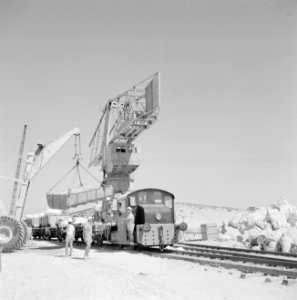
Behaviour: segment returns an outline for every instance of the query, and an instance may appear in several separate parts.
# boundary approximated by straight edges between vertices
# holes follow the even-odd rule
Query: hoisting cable
[[[82,179],[81,181],[81,176],[79,170],[80,161],[81,157],[81,146],[80,133],[79,135],[75,135],[75,143],[74,141],[75,153],[73,159],[76,159],[76,167],[79,180],[80,186],[83,186]]]
[[[98,182],[101,183],[93,174],[88,171],[85,167],[80,164],[80,167],[86,172],[94,179]]]
[[[80,167],[86,172],[94,179],[98,182],[100,183],[100,181],[84,167],[81,165],[80,160],[82,156],[81,155],[81,150],[80,135],[75,135],[74,147],[74,151],[75,151],[73,159],[77,160],[76,161],[75,165],[71,168],[71,170],[66,173],[56,184],[49,189],[48,193],[51,191],[62,181],[74,170],[76,169],[76,173],[72,183],[73,185],[76,177],[76,175],[78,175],[80,186],[83,186],[83,183],[81,178],[81,174],[79,168]]]
[[[82,182],[80,173],[79,169],[80,163],[78,158],[76,162],[77,173],[79,178],[80,186],[83,186],[83,183]]]
[[[54,183],[54,187],[53,185],[49,190],[48,193],[53,189],[63,180],[76,168],[76,165],[72,167],[71,170],[66,173],[66,175],[64,175],[55,185]]]
[[[100,181],[84,167],[82,166],[80,162],[81,156],[81,142],[80,135],[76,136],[75,137],[75,152],[74,159],[76,159],[77,172],[79,177],[80,184],[82,187],[81,173],[80,175],[79,167],[80,167],[94,179],[98,182],[100,183]]]
[[[75,148],[74,151],[75,151],[73,159],[79,160],[81,157],[81,146],[80,133],[79,135],[75,135],[74,148]]]
[[[76,178],[77,173],[76,171],[72,182],[72,186],[74,186],[74,185]]]

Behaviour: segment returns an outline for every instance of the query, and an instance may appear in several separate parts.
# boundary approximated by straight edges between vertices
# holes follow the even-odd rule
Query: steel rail
[[[240,263],[232,261],[213,259],[209,258],[193,257],[181,255],[172,254],[168,253],[163,253],[155,251],[151,251],[145,250],[143,253],[151,256],[164,258],[178,260],[186,261],[194,263],[198,263],[202,265],[206,265],[214,267],[221,267],[227,269],[235,269],[240,271],[244,273],[263,273],[264,275],[279,276],[284,276],[288,278],[297,279],[297,269],[290,269],[274,267],[263,265],[256,265],[249,263]]]
[[[238,248],[230,247],[226,247],[210,245],[197,244],[189,243],[183,243],[185,242],[181,243],[175,244],[175,246],[183,246],[199,248],[212,249],[223,250],[237,252],[249,253],[253,253],[263,255],[272,255],[276,256],[293,257],[297,258],[297,254],[287,253],[277,252],[267,251],[257,250]]]
[[[185,250],[168,249],[166,248],[161,252],[159,248],[150,248],[138,246],[136,249],[141,253],[150,256],[170,259],[186,261],[203,265],[207,265],[215,267],[220,267],[228,269],[236,269],[244,273],[262,273],[266,275],[277,276],[283,276],[290,278],[297,279],[297,260],[278,259],[274,257],[260,256],[245,254],[240,254],[233,251],[232,253],[233,248],[227,253],[214,249],[212,251],[205,252],[198,250],[191,251]],[[119,251],[123,251],[119,245],[104,242],[103,247],[118,249]],[[128,251],[135,251],[135,248],[132,248],[126,245]],[[82,244],[80,241],[76,244]],[[220,248],[226,248],[225,246]],[[95,243],[95,248],[97,248]]]
[[[271,263],[275,262],[278,264],[278,262],[282,262],[290,267],[289,263],[290,263],[294,266],[295,264],[297,267],[297,261],[296,259],[292,260],[289,260],[286,255],[286,257],[279,255],[275,252],[273,256],[266,256],[264,255],[268,253],[261,253],[261,255],[256,254],[252,252],[250,253],[245,253],[230,250],[212,249],[199,248],[190,246],[183,246],[183,249],[186,250],[192,251],[195,253],[204,253],[204,257],[205,255],[206,257],[208,252],[211,257],[212,253],[220,253],[220,255],[226,255],[226,257],[230,256],[234,257],[243,258],[244,260],[248,259],[252,260],[255,259],[255,260],[259,259],[264,260],[268,259],[268,263],[273,264]]]
[[[259,264],[264,265],[262,264],[273,266],[279,266],[291,268],[297,268],[297,260],[280,259],[276,257],[260,256],[247,254],[235,253],[225,251],[213,250],[212,251],[208,250],[201,250],[203,251],[197,250],[174,250],[174,249],[170,252],[177,254],[192,256],[197,257],[206,257],[220,259],[228,259],[234,261],[250,262],[252,263]]]
[[[294,270],[297,279],[297,260],[280,259],[276,257],[262,256],[253,255],[247,254],[234,253],[225,251],[213,250],[189,250],[165,249],[161,253],[159,248],[146,248],[142,247],[138,249],[141,251],[139,252],[156,254],[165,257],[169,255],[177,257],[185,257],[197,259],[201,257],[211,259],[211,262],[219,265],[224,261],[229,264],[228,260],[234,262],[241,262],[245,265],[247,263],[262,265],[266,265],[270,267],[277,267],[288,268]],[[113,246],[112,244],[108,244],[104,243],[106,245]],[[188,258],[183,260],[189,260]]]

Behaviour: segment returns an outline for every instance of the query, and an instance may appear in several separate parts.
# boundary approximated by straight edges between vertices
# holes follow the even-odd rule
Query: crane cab
[[[130,144],[113,143],[105,147],[105,154],[103,162],[103,169],[106,175],[107,175],[104,179],[104,183],[113,187],[115,193],[124,192],[130,189],[130,182],[131,182],[129,174],[135,171],[140,164],[140,149],[136,145]]]
[[[120,174],[129,174],[133,172],[140,164],[140,148],[132,144],[111,144],[105,147],[105,151],[104,168],[107,173]]]

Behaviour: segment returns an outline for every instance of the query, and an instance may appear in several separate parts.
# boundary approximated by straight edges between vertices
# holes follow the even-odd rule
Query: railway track
[[[189,247],[209,249],[213,249],[229,251],[240,253],[247,253],[251,254],[252,253],[262,255],[271,255],[281,257],[289,257],[291,258],[296,257],[297,259],[297,254],[285,253],[277,252],[273,252],[258,250],[246,249],[242,248],[226,247],[210,245],[196,244],[191,243],[187,243],[183,242],[184,243],[180,243],[176,244],[178,245],[185,248],[185,247]]]
[[[167,247],[161,252],[159,248],[138,248],[138,251],[144,254],[152,256],[170,259],[187,261],[215,267],[220,267],[228,269],[236,269],[244,273],[260,273],[273,276],[283,276],[290,278],[297,279],[297,255],[283,253],[267,252],[254,250],[235,248],[185,243],[180,243],[171,247]],[[120,249],[118,245],[115,245],[104,242],[103,247]],[[98,245],[94,244],[94,249],[98,248]],[[82,242],[75,243],[79,246]],[[132,251],[129,246],[127,250]]]
[[[178,260],[191,261],[189,262],[198,263],[204,265],[209,265],[217,267],[222,267],[228,269],[236,269],[244,273],[252,273],[259,272],[267,275],[278,276],[285,276],[289,278],[297,279],[297,260],[296,255],[291,255],[282,253],[278,254],[269,252],[257,251],[245,249],[236,249],[232,248],[200,245],[178,244],[171,248],[164,249],[164,252],[160,252],[160,250],[152,248],[146,249],[142,249],[142,252],[149,255]]]

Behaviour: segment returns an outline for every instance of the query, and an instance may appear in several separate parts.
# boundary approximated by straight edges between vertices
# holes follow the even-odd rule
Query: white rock
[[[271,208],[275,208],[277,209],[285,215],[287,220],[289,219],[290,215],[293,210],[293,206],[291,206],[287,200],[283,197],[280,198],[280,199],[274,202],[271,206]]]
[[[263,207],[259,208],[258,208],[254,211],[246,215],[245,220],[246,218],[245,225],[246,229],[250,229],[254,227],[255,226],[257,226],[263,229],[264,229],[264,221],[267,215],[267,209]]]
[[[275,242],[279,241],[280,237],[286,232],[288,228],[281,228],[277,230],[267,229],[266,228],[265,233],[268,239],[272,241],[276,241]]]
[[[287,237],[284,233],[284,235],[282,235],[279,241],[279,242],[281,246],[281,251],[284,253],[290,253],[292,243],[292,239],[288,236]]]
[[[280,242],[282,252],[286,253],[290,253],[292,248],[293,250],[297,244],[297,228],[288,228],[288,230],[284,233],[282,235],[279,240],[279,244]]]
[[[275,208],[270,208],[272,209],[268,209],[267,217],[266,220],[271,223],[272,226],[274,230],[276,230],[280,228],[283,228],[288,227],[287,219],[285,214],[279,210]]]
[[[230,226],[234,228],[239,228],[242,224],[243,226],[246,221],[247,221],[246,217],[247,218],[248,213],[247,211],[243,211],[238,213],[233,217],[229,223],[229,227]]]
[[[230,240],[234,241],[238,241],[242,240],[242,236],[239,230],[229,226],[226,226],[224,232],[226,233],[220,233],[219,236],[219,240],[229,241]]]

